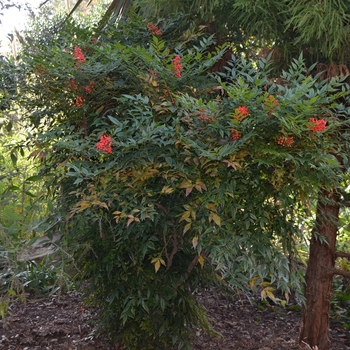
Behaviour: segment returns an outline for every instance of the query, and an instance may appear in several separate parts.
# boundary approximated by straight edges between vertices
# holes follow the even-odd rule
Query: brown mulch
[[[94,334],[92,321],[96,316],[95,312],[84,304],[80,293],[73,291],[59,296],[54,295],[46,299],[39,300],[29,296],[26,303],[16,301],[10,305],[7,317],[1,321],[0,332],[0,349],[7,350],[42,350],[46,349],[63,350],[97,350],[101,349],[106,350],[118,349],[118,347],[109,345],[104,339]],[[245,296],[230,298],[217,289],[198,292],[197,297],[206,308],[218,337],[210,337],[197,330],[193,345],[193,350],[289,350],[298,349],[297,341],[299,326],[300,312],[277,306],[263,303],[256,298],[252,301]],[[330,336],[333,350],[350,350],[350,332],[337,323],[331,322]]]

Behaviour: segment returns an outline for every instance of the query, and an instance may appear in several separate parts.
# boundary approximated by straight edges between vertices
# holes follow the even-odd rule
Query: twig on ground
[[[306,345],[308,350],[318,350],[318,346],[315,346],[311,347],[310,345],[303,341],[301,341],[302,343]]]

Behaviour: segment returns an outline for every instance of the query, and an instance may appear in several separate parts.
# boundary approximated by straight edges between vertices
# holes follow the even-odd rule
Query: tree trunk
[[[316,223],[310,243],[310,252],[305,279],[305,293],[306,303],[302,311],[301,327],[299,337],[299,345],[307,344],[311,347],[317,346],[319,350],[330,350],[330,343],[328,334],[331,292],[332,283],[335,260],[336,239],[338,227],[339,203],[339,197],[335,192],[322,190],[319,196],[316,213]],[[324,236],[327,242],[322,243],[317,236],[319,235]]]
[[[66,11],[68,15],[70,12],[70,5],[69,0],[65,0]]]

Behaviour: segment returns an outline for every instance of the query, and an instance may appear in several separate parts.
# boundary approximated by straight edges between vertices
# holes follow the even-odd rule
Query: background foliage
[[[175,22],[151,24],[133,16],[127,24],[109,28],[97,39],[89,28],[73,22],[67,23],[67,28],[43,47],[40,42],[23,50],[23,70],[19,66],[19,74],[25,78],[19,103],[24,109],[33,154],[40,155],[41,175],[45,175],[46,185],[57,200],[61,214],[68,219],[65,224],[86,277],[91,277],[92,300],[103,307],[102,322],[110,333],[129,348],[163,348],[171,343],[185,344],[193,324],[207,328],[203,312],[193,299],[192,291],[200,284],[216,280],[231,286],[246,289],[268,280],[286,293],[300,288],[300,278],[297,273],[295,242],[303,238],[301,226],[306,224],[302,217],[311,213],[318,185],[337,182],[341,168],[332,153],[331,137],[345,108],[335,102],[343,95],[340,81],[320,82],[311,76],[302,59],[296,60],[278,83],[269,80],[269,68],[264,60],[254,63],[233,57],[223,72],[216,75],[207,72],[225,52],[224,46],[213,51],[213,39],[188,30],[177,42],[179,24]],[[313,130],[321,116],[327,127]],[[264,295],[275,298],[269,286]]]
[[[42,200],[40,210],[51,219],[31,218],[29,234],[34,230],[32,223],[40,223],[40,234],[59,227],[66,235],[77,262],[89,282],[90,300],[101,308],[101,324],[113,340],[120,342],[129,349],[161,349],[176,344],[180,348],[189,345],[193,325],[211,331],[204,312],[194,299],[193,292],[197,287],[210,283],[219,283],[229,288],[260,288],[262,296],[278,301],[273,288],[283,292],[277,297],[288,299],[292,290],[300,300],[302,276],[298,266],[298,245],[310,234],[319,187],[344,189],[343,165],[347,163],[346,117],[349,111],[346,105],[348,87],[344,78],[325,80],[316,63],[309,68],[302,55],[292,61],[278,79],[270,78],[276,71],[276,49],[285,58],[286,34],[296,52],[308,39],[290,30],[300,20],[296,11],[285,31],[276,36],[276,28],[287,21],[281,7],[289,2],[270,2],[268,7],[258,6],[253,2],[223,2],[219,5],[210,1],[201,6],[202,16],[194,17],[188,3],[179,2],[175,19],[150,22],[132,13],[126,22],[108,26],[97,36],[95,30],[98,21],[67,20],[64,24],[60,16],[47,23],[37,22],[16,64],[3,60],[2,72],[10,67],[13,75],[9,77],[4,73],[2,96],[9,95],[20,108],[27,136],[12,147],[3,172],[16,171],[17,154],[28,154],[39,170],[35,176],[14,177],[14,182],[3,176],[0,186],[3,194],[2,201],[9,201],[11,215],[16,215],[17,207],[28,205],[25,212],[33,213],[33,197]],[[216,39],[207,32],[226,10],[238,20],[231,26],[222,27]],[[14,230],[22,236],[26,218],[13,216]],[[263,46],[272,54],[266,59],[247,60],[258,55],[254,48]],[[213,68],[225,55],[232,57],[217,74]],[[217,46],[221,33],[228,36],[235,44]],[[144,7],[144,14],[156,16],[163,7]],[[187,24],[194,19],[209,21],[199,28]],[[325,57],[330,43],[319,41],[321,54]],[[334,50],[342,50],[343,39],[333,40]],[[265,27],[247,15],[261,14]],[[11,223],[5,218],[1,223],[2,230],[9,230]],[[20,204],[17,195],[20,191],[29,195]],[[11,124],[8,118],[4,122],[9,132]],[[270,18],[276,10],[282,16]],[[244,31],[249,23],[254,23],[250,30]],[[232,52],[246,54],[232,56]]]

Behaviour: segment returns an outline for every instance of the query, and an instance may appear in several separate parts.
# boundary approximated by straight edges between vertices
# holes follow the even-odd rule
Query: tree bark
[[[310,243],[310,253],[305,278],[305,294],[306,302],[302,311],[302,317],[299,338],[299,345],[307,344],[311,347],[317,346],[319,350],[330,350],[330,343],[328,334],[329,326],[329,321],[332,281],[334,274],[336,240],[338,228],[339,202],[339,195],[334,191],[321,190],[319,195],[316,213],[316,222]],[[317,236],[319,235],[324,236],[327,242],[322,243]]]
[[[66,11],[68,15],[70,12],[70,7],[69,0],[65,0]]]

